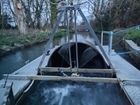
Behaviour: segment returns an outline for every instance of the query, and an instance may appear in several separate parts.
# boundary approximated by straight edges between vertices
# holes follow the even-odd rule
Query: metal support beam
[[[74,22],[75,34],[75,38],[76,48],[75,52],[76,50],[76,63],[77,71],[78,73],[79,64],[78,60],[79,62],[78,57],[78,50],[77,37],[77,32],[76,19],[77,19],[76,14],[76,10],[74,10],[74,18],[75,16],[74,20],[75,24]]]
[[[101,44],[103,47],[103,30],[101,33]]]
[[[112,30],[109,34],[109,41],[108,52],[109,56],[111,56],[112,48],[112,42],[113,38],[113,34]]]
[[[51,34],[50,38],[45,47],[45,51],[44,52],[41,60],[39,66],[39,68],[42,64],[48,51],[50,44],[51,42],[52,44],[52,41],[55,35],[55,33],[59,25],[59,23],[62,17],[65,10],[63,9],[62,9],[58,18],[55,26],[51,33]]]
[[[69,25],[68,14],[66,10],[66,17],[67,29],[68,42],[69,48],[69,55],[70,67],[72,70],[72,64],[71,53],[70,42],[70,38],[69,29]]]

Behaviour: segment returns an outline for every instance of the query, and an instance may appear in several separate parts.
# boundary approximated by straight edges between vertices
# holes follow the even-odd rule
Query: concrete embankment
[[[135,43],[131,40],[124,40],[124,46],[126,50],[131,52],[133,52],[129,54],[131,58],[132,58],[134,62],[139,63],[140,63],[140,47]]]

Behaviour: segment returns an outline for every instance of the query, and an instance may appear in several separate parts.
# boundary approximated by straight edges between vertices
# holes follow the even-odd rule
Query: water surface
[[[119,87],[117,84],[98,83],[72,82],[62,82],[64,81],[59,82],[45,81],[40,81],[32,90],[30,95],[26,96],[21,105],[130,105],[130,104],[123,92]]]

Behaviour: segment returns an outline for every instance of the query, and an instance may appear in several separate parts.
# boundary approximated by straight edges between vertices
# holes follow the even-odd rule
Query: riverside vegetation
[[[132,29],[134,30],[130,30],[125,34],[125,38],[129,40],[132,40],[134,42],[140,47],[140,29]],[[130,56],[131,57],[133,61],[133,65],[139,69],[140,69],[140,58],[138,57],[133,57],[133,58]]]
[[[1,30],[0,35],[0,56],[2,56],[9,53],[14,51],[18,49],[24,48],[25,47],[30,46],[34,44],[45,42],[48,40],[51,33],[51,32],[47,30],[45,31],[41,30],[37,30],[33,32],[29,33],[29,35],[18,35],[18,33],[16,33],[16,30]],[[66,30],[58,30],[56,33],[55,38],[61,37],[66,35]]]
[[[128,31],[126,34],[126,39],[133,40],[139,47],[140,45],[140,29],[135,29]]]

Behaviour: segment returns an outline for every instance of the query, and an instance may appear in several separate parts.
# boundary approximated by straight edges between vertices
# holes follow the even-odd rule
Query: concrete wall
[[[140,50],[140,49],[139,45],[138,47],[137,44],[135,44],[132,40],[124,40],[124,46],[127,51],[129,51]],[[136,62],[140,63],[140,51],[138,52],[134,52],[129,54],[132,59]]]

